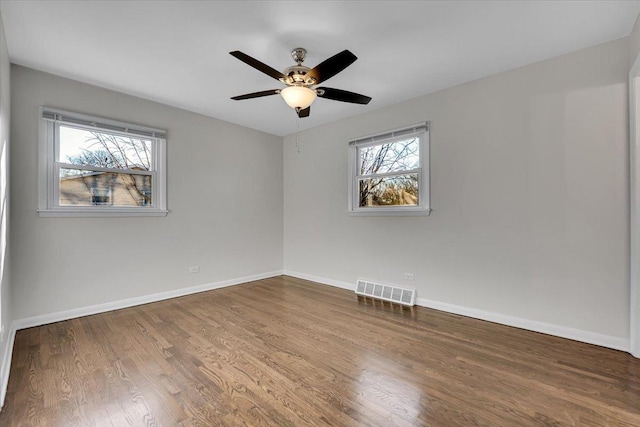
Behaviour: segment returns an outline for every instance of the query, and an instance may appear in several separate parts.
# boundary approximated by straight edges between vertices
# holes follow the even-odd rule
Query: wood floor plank
[[[281,276],[222,289],[18,331],[16,335],[6,403],[0,414],[1,426],[477,426],[640,426],[640,361],[626,353],[423,308],[402,306],[358,296],[348,291],[286,276]]]

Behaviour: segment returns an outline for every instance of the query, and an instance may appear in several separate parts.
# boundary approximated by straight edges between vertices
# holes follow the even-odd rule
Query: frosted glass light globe
[[[281,90],[280,94],[285,101],[291,108],[295,108],[304,109],[308,107],[312,104],[315,99],[317,95],[315,91],[306,87],[302,86],[290,86]]]

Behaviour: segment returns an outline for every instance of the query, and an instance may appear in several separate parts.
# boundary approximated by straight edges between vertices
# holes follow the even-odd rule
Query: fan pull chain
[[[299,137],[299,121],[300,121],[299,117],[296,117],[296,129],[297,127],[296,134],[296,149],[298,154],[300,154]]]

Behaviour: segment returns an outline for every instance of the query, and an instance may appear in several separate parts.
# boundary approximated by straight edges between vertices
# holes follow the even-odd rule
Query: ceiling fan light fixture
[[[345,50],[329,58],[312,68],[302,65],[306,55],[306,50],[302,48],[297,48],[292,51],[292,57],[298,64],[287,68],[281,72],[239,51],[233,51],[229,53],[241,61],[261,72],[283,83],[286,87],[282,89],[271,89],[232,97],[233,100],[244,100],[280,94],[285,101],[297,114],[298,118],[309,117],[311,105],[318,96],[324,99],[365,105],[372,101],[370,97],[352,92],[328,87],[315,87],[322,82],[331,78],[342,71],[355,61],[357,57],[349,51]]]
[[[316,91],[303,86],[290,86],[285,88],[280,91],[280,94],[287,104],[292,108],[304,109],[310,106],[313,102],[317,96]]]

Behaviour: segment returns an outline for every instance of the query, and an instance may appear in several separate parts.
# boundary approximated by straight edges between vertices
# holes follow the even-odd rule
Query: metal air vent
[[[371,282],[363,280],[359,280],[358,279],[355,294],[376,298],[387,301],[399,303],[405,305],[411,306],[415,305],[415,296],[416,292],[415,290],[386,285]]]

